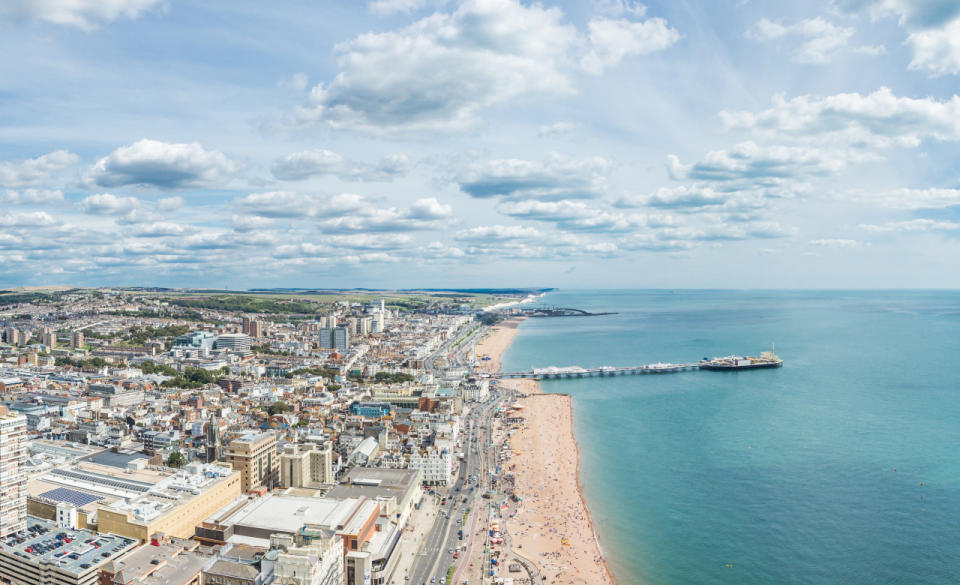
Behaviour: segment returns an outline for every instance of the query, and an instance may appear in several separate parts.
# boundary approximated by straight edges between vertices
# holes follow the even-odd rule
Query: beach
[[[528,379],[500,381],[501,388],[511,388],[524,395],[518,402],[522,405],[518,415],[524,421],[514,427],[508,442],[513,455],[505,464],[507,471],[514,473],[514,491],[521,501],[508,504],[509,514],[516,514],[506,522],[507,542],[513,554],[535,564],[545,583],[561,585],[585,585],[613,584],[613,578],[601,554],[596,535],[579,483],[579,453],[573,431],[571,398],[567,395],[542,394],[537,381]],[[516,334],[519,321],[511,321],[495,326],[478,347],[478,355],[487,354],[491,359],[484,363],[484,369],[491,372],[500,370],[500,358]]]

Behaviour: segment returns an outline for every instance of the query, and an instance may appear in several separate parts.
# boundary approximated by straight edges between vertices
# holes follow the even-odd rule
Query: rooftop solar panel
[[[104,499],[101,497],[65,488],[56,488],[40,494],[41,496],[55,501],[71,503],[78,507],[81,507],[92,502]]]

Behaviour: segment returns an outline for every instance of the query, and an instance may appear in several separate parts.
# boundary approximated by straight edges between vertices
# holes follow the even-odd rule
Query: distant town
[[[510,410],[514,395],[498,391],[476,346],[491,325],[539,291],[303,292],[250,292],[129,289],[49,289],[0,293],[0,581],[17,584],[308,585],[379,585],[408,582],[479,582],[488,567],[497,566],[499,533],[487,543],[485,520],[465,535],[466,521],[492,493],[507,499],[510,485],[491,446],[522,418]],[[518,563],[508,563],[503,576],[532,579]]]

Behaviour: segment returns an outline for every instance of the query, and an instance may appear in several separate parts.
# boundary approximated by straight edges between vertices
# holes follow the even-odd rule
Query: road
[[[493,439],[493,416],[501,407],[512,403],[515,397],[512,391],[502,393],[492,389],[486,402],[472,405],[466,417],[460,445],[465,459],[460,461],[454,485],[436,489],[435,497],[446,500],[427,535],[405,580],[409,585],[445,584],[448,570],[452,566],[456,567],[452,583],[464,583],[464,577],[484,568],[471,566],[472,554],[477,548],[486,546],[487,517],[489,501],[481,496],[492,487],[493,472],[497,465]],[[487,328],[467,324],[425,360],[426,370],[433,371],[439,361],[451,367],[469,367],[473,360],[473,348]],[[466,548],[457,560],[450,551],[458,551],[462,546]],[[460,523],[469,511],[466,524]]]
[[[462,436],[462,447],[465,457],[460,463],[455,482],[452,486],[437,489],[437,496],[447,501],[438,515],[420,550],[409,574],[409,582],[415,585],[431,583],[431,579],[436,578],[435,583],[445,584],[448,569],[456,563],[450,551],[455,551],[463,544],[472,543],[475,534],[477,514],[485,515],[486,507],[481,495],[490,486],[489,471],[493,461],[488,447],[492,431],[493,413],[507,401],[508,397],[493,392],[487,401],[473,406],[465,420],[465,429]],[[460,523],[469,510],[468,527],[461,536],[459,532],[464,526]],[[460,560],[465,567],[470,557],[464,554]],[[469,481],[472,476],[477,481]]]

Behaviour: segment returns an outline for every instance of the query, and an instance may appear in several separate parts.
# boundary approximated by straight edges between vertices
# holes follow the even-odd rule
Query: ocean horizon
[[[581,481],[604,553],[619,585],[739,584],[746,583],[943,583],[960,581],[960,545],[953,536],[960,521],[960,466],[955,457],[960,431],[951,414],[960,406],[960,375],[952,366],[960,353],[960,292],[947,290],[761,290],[556,290],[537,302],[596,311],[617,311],[612,316],[527,319],[502,360],[505,371],[551,366],[627,366],[658,362],[687,362],[730,353],[755,355],[775,344],[784,368],[730,373],[698,371],[673,374],[541,381],[542,390],[572,395],[575,433],[581,453]]]

